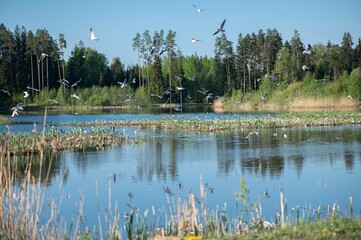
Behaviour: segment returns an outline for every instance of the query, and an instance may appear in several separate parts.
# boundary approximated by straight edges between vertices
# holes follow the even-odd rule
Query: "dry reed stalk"
[[[280,199],[281,215],[281,220],[280,218],[281,224],[281,228],[284,228],[285,224],[284,218],[285,220],[284,212],[285,208],[284,207],[284,197],[282,188],[280,185]]]

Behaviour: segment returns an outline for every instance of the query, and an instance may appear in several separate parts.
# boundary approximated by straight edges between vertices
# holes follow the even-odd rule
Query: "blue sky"
[[[81,39],[87,47],[91,47],[104,54],[110,63],[114,57],[119,57],[125,66],[137,64],[137,54],[132,48],[132,40],[138,31],[141,35],[145,30],[149,30],[152,36],[155,31],[163,29],[166,33],[171,30],[176,32],[176,42],[183,55],[190,55],[196,53],[200,56],[213,56],[215,38],[212,34],[226,17],[225,32],[229,40],[236,44],[239,34],[256,33],[261,29],[274,28],[281,34],[283,41],[290,40],[297,29],[300,34],[301,40],[305,45],[319,43],[326,44],[328,40],[336,44],[340,44],[344,33],[349,31],[355,44],[361,36],[361,0],[305,0],[301,1],[287,0],[227,0],[223,1],[207,0],[104,0],[100,1],[90,0],[65,0],[61,1],[49,0],[0,0],[0,22],[13,31],[16,25],[23,26],[28,30],[34,32],[38,29],[46,28],[54,39],[58,38],[59,33],[63,33],[67,42],[66,59],[75,46]],[[89,41],[89,30],[90,26],[94,27],[94,32],[100,40],[96,42]],[[192,4],[207,9],[198,14]],[[191,37],[199,38],[203,42],[193,43],[189,42]]]

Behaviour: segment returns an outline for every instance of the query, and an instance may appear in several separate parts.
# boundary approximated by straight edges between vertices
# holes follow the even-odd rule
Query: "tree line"
[[[47,98],[60,98],[63,104],[69,103],[69,96],[72,92],[83,89],[97,89],[93,87],[119,88],[118,92],[131,94],[139,91],[138,95],[146,102],[162,103],[169,97],[170,102],[178,102],[183,95],[184,101],[201,102],[205,101],[205,97],[201,92],[208,90],[215,95],[224,96],[231,96],[234,91],[245,93],[259,90],[264,78],[270,79],[278,84],[290,84],[304,80],[306,75],[317,81],[334,82],[340,80],[345,73],[350,74],[352,70],[361,66],[361,38],[353,48],[352,36],[348,32],[344,34],[340,45],[329,42],[325,45],[321,43],[312,45],[302,42],[299,34],[296,29],[292,38],[283,42],[280,32],[275,29],[260,30],[256,33],[239,35],[236,43],[231,42],[224,32],[215,38],[214,57],[193,55],[184,57],[176,41],[176,32],[171,30],[166,32],[162,29],[151,34],[147,29],[142,34],[137,33],[132,40],[134,53],[138,55],[138,63],[134,65],[125,67],[120,58],[116,57],[109,63],[105,55],[90,47],[86,47],[82,41],[75,45],[68,60],[64,60],[64,52],[67,47],[65,36],[61,33],[56,39],[50,35],[46,29],[38,29],[35,33],[17,25],[13,32],[1,23],[0,28],[0,91],[0,105],[5,106],[22,100],[23,90],[28,90],[30,97],[30,101],[37,103],[45,102]],[[120,98],[93,104],[124,104],[124,99]],[[70,88],[71,84],[81,80],[77,87]],[[169,96],[161,95],[172,88]],[[356,85],[356,92],[361,90],[360,84]],[[174,90],[183,89],[181,94]],[[63,85],[66,79],[68,86]],[[10,98],[5,92],[11,93]],[[154,95],[160,95],[160,99]]]

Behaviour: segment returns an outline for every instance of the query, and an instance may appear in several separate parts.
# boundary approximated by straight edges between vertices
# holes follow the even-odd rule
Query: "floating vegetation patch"
[[[202,119],[196,118],[188,119],[184,119],[175,115],[163,119],[153,120],[107,121],[100,121],[77,123],[68,123],[63,125],[82,126],[127,126],[131,127],[169,129],[178,130],[208,132],[227,130],[254,129],[255,128],[284,128],[293,127],[316,126],[328,126],[351,125],[357,125],[361,124],[361,112],[352,112],[348,113],[344,112],[322,112],[320,113],[293,113],[281,114],[276,116],[250,117],[239,118],[229,117],[224,117],[213,119]]]

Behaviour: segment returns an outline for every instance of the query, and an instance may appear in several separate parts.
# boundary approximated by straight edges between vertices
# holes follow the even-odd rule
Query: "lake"
[[[247,137],[251,130],[202,133],[164,130],[129,128],[116,128],[116,132],[133,136],[143,136],[146,140],[136,144],[126,144],[107,148],[103,151],[92,151],[80,152],[66,151],[54,155],[48,183],[44,189],[45,199],[55,199],[59,202],[60,214],[69,226],[78,218],[81,198],[83,206],[84,224],[88,226],[99,226],[98,212],[104,227],[106,214],[115,210],[122,215],[130,211],[129,206],[135,206],[142,213],[149,209],[148,218],[152,219],[155,213],[157,225],[164,226],[166,218],[170,216],[167,199],[169,197],[172,212],[179,197],[186,201],[187,195],[191,190],[200,200],[200,188],[201,178],[207,189],[206,202],[208,210],[224,209],[225,203],[228,219],[235,219],[241,215],[242,204],[235,197],[233,193],[240,192],[240,181],[242,176],[249,191],[249,199],[251,203],[257,200],[261,201],[263,218],[274,223],[276,213],[280,213],[280,186],[286,199],[288,216],[292,217],[296,208],[309,213],[311,217],[315,217],[314,212],[320,205],[323,214],[337,202],[341,214],[349,215],[350,196],[353,201],[354,216],[360,216],[361,206],[361,192],[357,186],[361,183],[361,126],[340,126],[338,127],[309,127],[282,129],[266,129]],[[57,123],[111,120],[154,119],[169,117],[167,113],[155,114],[123,114],[107,113],[105,114],[56,114],[47,116],[48,129]],[[14,120],[18,123],[10,126],[12,132],[31,131],[34,127],[32,122],[36,122],[40,131],[43,117],[35,114],[17,116]],[[265,114],[247,114],[186,113],[172,115],[178,118],[193,118],[206,119],[252,117],[259,117]],[[120,218],[122,225],[126,222],[126,218]],[[6,127],[0,125],[0,130],[5,131]],[[50,207],[44,204],[44,212]],[[47,219],[44,213],[43,221]]]

